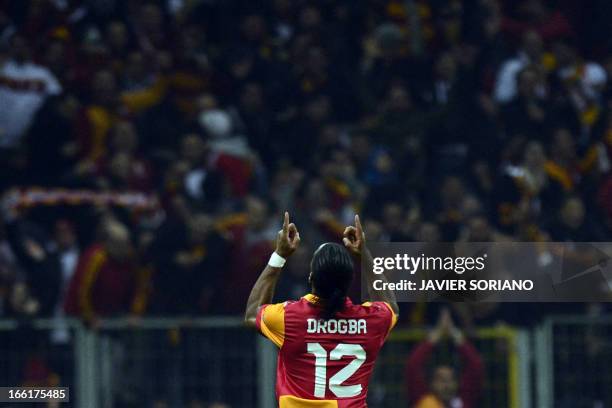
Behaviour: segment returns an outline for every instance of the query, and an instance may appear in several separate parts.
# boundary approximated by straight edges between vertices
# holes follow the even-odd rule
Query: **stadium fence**
[[[531,392],[529,386],[531,382],[530,357],[530,336],[528,332],[504,326],[489,328],[479,328],[471,339],[481,356],[485,366],[484,383],[480,407],[499,407],[518,408],[531,406]],[[392,332],[379,357],[372,385],[372,407],[407,407],[405,368],[405,363],[412,348],[426,337],[428,331],[421,329],[400,329]],[[430,366],[439,363],[460,367],[460,360],[452,345],[447,342],[439,345],[433,353]]]
[[[267,408],[275,406],[274,388],[276,364],[276,348],[263,338],[243,328],[241,318],[210,317],[194,319],[111,319],[101,321],[97,330],[91,330],[76,320],[35,319],[30,321],[0,320],[0,385],[61,385],[71,387],[71,403],[62,406],[90,408],[148,407],[165,400],[170,408],[199,407],[215,401],[224,401],[233,408]],[[504,326],[478,329],[472,339],[484,360],[486,372],[481,407],[544,408],[571,406],[609,407],[612,403],[612,317],[559,316],[550,318],[531,332]],[[405,394],[405,362],[413,346],[427,335],[425,329],[398,329],[393,331],[381,353],[370,387],[369,404],[371,408],[408,407]],[[458,357],[449,344],[437,348],[432,362],[453,363]]]
[[[537,407],[584,407],[597,408],[612,407],[612,316],[574,316],[569,315],[548,317],[535,333],[535,365],[537,381],[536,385],[538,400]]]

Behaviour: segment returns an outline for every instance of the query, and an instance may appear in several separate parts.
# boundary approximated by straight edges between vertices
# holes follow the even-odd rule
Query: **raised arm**
[[[343,237],[343,242],[345,246],[353,255],[359,263],[364,263],[365,269],[361,271],[364,275],[370,300],[375,301],[382,301],[388,303],[391,307],[396,316],[399,315],[399,310],[395,295],[392,290],[382,290],[378,291],[373,289],[373,283],[375,279],[380,279],[386,282],[386,279],[383,274],[379,275],[374,275],[373,270],[373,260],[370,252],[366,245],[365,235],[358,215],[355,215],[355,226],[349,226],[344,230]]]
[[[485,370],[484,363],[480,355],[476,349],[465,337],[461,331],[451,321],[449,331],[450,335],[462,358],[462,364],[463,368],[461,374],[461,380],[459,388],[459,392],[465,408],[476,407],[483,387]]]
[[[258,310],[262,305],[271,303],[276,285],[278,281],[283,266],[286,260],[298,247],[300,240],[299,232],[294,224],[289,222],[289,215],[286,211],[284,215],[283,227],[278,233],[275,251],[268,264],[264,269],[252,289],[247,302],[244,321],[246,326],[256,329],[256,321]]]
[[[440,312],[437,324],[429,333],[426,339],[415,346],[406,362],[405,373],[406,388],[410,403],[416,404],[422,397],[430,392],[429,385],[427,379],[427,367],[434,349],[445,336],[449,334],[449,331],[452,324],[451,317],[449,310],[445,308]]]

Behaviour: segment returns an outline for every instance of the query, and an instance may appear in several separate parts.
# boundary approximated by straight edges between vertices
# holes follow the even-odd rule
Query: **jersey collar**
[[[319,302],[319,297],[311,293],[309,293],[302,297],[304,299],[310,303],[314,305],[318,304]],[[352,303],[349,297],[347,296],[345,299],[345,305],[351,305]]]
[[[302,297],[310,303],[313,304],[317,304],[320,298],[311,293],[309,293]]]

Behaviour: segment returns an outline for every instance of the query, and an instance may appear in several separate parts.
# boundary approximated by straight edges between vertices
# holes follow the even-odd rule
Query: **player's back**
[[[307,295],[299,300],[263,307],[258,318],[260,330],[280,348],[278,361],[276,390],[281,408],[308,407],[317,407],[360,408],[365,407],[368,385],[377,355],[396,319],[391,309],[386,303],[378,302],[355,305],[347,298],[343,309],[330,319],[322,319],[321,310],[314,295]]]

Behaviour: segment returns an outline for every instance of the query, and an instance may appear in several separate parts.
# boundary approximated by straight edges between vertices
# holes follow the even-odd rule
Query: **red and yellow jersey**
[[[346,298],[344,309],[336,314],[333,319],[321,319],[320,314],[321,310],[316,296],[309,294],[296,301],[261,306],[257,316],[257,326],[262,335],[271,340],[279,349],[276,390],[280,408],[365,408],[369,380],[372,373],[377,355],[397,319],[390,306],[383,302],[372,302],[356,305]]]

